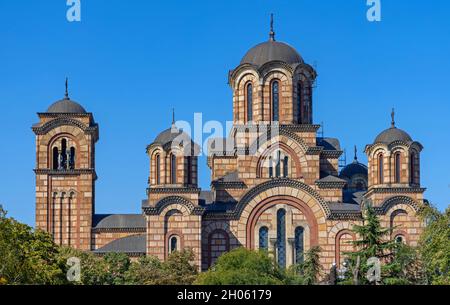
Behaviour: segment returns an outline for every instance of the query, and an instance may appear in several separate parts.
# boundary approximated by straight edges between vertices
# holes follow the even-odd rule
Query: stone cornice
[[[240,181],[230,181],[226,182],[220,181],[214,181],[211,183],[211,187],[215,188],[234,189],[243,189],[247,188],[246,184],[244,182]]]
[[[338,159],[343,153],[343,151],[339,150],[322,150],[320,153],[321,157],[326,158],[334,159]]]
[[[184,193],[185,194],[199,194],[201,190],[200,188],[196,187],[174,187],[170,186],[164,187],[153,187],[147,188],[147,195],[152,193],[154,194],[158,194],[165,193],[163,194],[169,193],[180,194]]]
[[[422,193],[426,191],[426,188],[416,187],[373,187],[368,190],[366,197],[371,194],[374,193],[378,193],[376,194],[383,193],[393,194],[410,193]]]
[[[61,117],[65,118],[76,117],[86,117],[93,118],[93,114],[91,113],[53,113],[43,112],[39,112],[37,113],[40,118],[48,118],[48,117],[52,118]]]
[[[322,154],[324,148],[320,146],[315,146],[317,147],[308,147],[308,148],[306,152],[307,155],[318,155]]]
[[[327,216],[327,220],[363,220],[362,213],[360,212],[348,212],[342,211],[340,212],[332,212],[328,218]]]
[[[104,233],[111,232],[125,232],[140,233],[144,233],[147,231],[146,228],[92,228],[92,233],[99,233],[106,232]]]
[[[337,181],[328,182],[320,181],[316,181],[315,184],[321,189],[342,189],[345,187],[346,183],[346,181],[339,182]]]
[[[281,130],[282,129],[285,129],[291,132],[317,132],[317,131],[320,127],[320,125],[314,124],[287,124],[285,125],[280,125]]]
[[[97,177],[95,169],[83,169],[63,170],[43,169],[34,169],[35,174],[40,175],[64,176],[70,176],[88,174],[92,174],[95,178],[96,179]]]

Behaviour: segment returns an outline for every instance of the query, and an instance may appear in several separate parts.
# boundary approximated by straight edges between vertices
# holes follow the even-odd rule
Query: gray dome
[[[380,133],[376,138],[374,142],[375,143],[381,143],[390,144],[396,141],[402,141],[407,143],[412,141],[412,139],[409,134],[402,130],[395,127],[392,127]]]
[[[246,64],[244,63],[260,66],[272,61],[280,61],[284,62],[288,64],[301,63],[303,62],[303,60],[298,52],[292,47],[286,43],[269,40],[269,41],[259,44],[250,49],[241,60],[240,64]]]
[[[368,176],[368,169],[364,164],[360,163],[356,160],[354,162],[345,166],[342,170],[340,174],[340,177],[344,177],[350,179],[355,175],[358,174]]]
[[[185,140],[189,142],[190,141],[190,137],[185,133],[181,130],[174,126],[171,126],[173,127],[167,129],[162,132],[155,138],[154,143],[158,143],[162,145],[164,145],[171,142],[177,138],[178,136],[182,135],[182,136],[181,140],[184,141]]]
[[[66,98],[61,100],[60,100],[51,105],[47,110],[47,113],[86,113],[86,111],[81,105],[76,102],[69,99],[70,98]]]

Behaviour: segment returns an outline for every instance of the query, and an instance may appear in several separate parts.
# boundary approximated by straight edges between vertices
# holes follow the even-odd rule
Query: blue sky
[[[96,191],[96,213],[139,213],[141,200],[145,198],[148,164],[145,148],[160,131],[169,127],[171,120],[171,109],[175,106],[177,119],[192,121],[194,112],[202,112],[204,120],[231,120],[232,108],[231,91],[227,84],[227,72],[238,65],[241,58],[250,47],[268,39],[269,13],[274,12],[276,37],[294,46],[308,63],[315,64],[319,75],[314,97],[314,122],[325,122],[325,136],[338,137],[349,153],[347,159],[351,163],[353,144],[358,146],[361,160],[367,162],[361,151],[379,132],[389,127],[391,107],[395,106],[397,126],[407,131],[425,147],[422,156],[422,185],[428,188],[425,196],[442,210],[450,203],[450,164],[448,154],[450,147],[450,59],[450,2],[443,0],[382,0],[382,22],[372,24],[366,20],[366,0],[224,1],[133,1],[81,0],[82,22],[69,23],[66,19],[66,1],[29,1],[1,0],[0,5],[0,100],[2,124],[0,131],[0,201],[13,217],[34,225],[34,191],[35,143],[31,125],[37,122],[36,112],[41,112],[64,95],[64,78],[69,76],[70,96],[92,112],[100,126],[100,140],[97,145],[96,165],[99,178]],[[210,175],[204,157],[200,162],[200,179],[202,188],[208,188]]]

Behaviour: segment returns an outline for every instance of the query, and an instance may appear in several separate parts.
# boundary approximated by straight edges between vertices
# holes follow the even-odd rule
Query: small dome
[[[73,101],[68,98],[64,98],[64,99],[58,101],[53,104],[47,109],[47,113],[87,113],[85,109],[79,104],[77,102]]]
[[[368,168],[364,164],[360,163],[356,160],[352,163],[347,165],[341,170],[340,177],[344,177],[350,179],[355,175],[359,174],[362,175],[367,176],[368,174]]]
[[[188,134],[184,133],[184,132],[173,125],[172,127],[167,129],[163,131],[155,138],[154,143],[158,143],[159,144],[164,145],[171,142],[177,138],[178,136],[182,135],[181,140],[184,141],[190,142],[190,138]]]
[[[402,130],[395,127],[390,127],[392,128],[387,129],[379,134],[376,138],[374,142],[375,143],[381,143],[390,144],[397,141],[402,141],[407,143],[412,141],[412,139],[408,133]]]
[[[278,42],[273,40],[269,40],[269,41],[259,44],[250,49],[241,60],[240,64],[250,64],[258,66],[262,66],[266,63],[273,61],[281,61],[289,64],[302,63],[303,60],[298,52],[294,48],[287,44],[282,42]]]

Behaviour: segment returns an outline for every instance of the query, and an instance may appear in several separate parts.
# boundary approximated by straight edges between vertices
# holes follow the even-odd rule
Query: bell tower
[[[55,243],[83,250],[91,250],[91,230],[95,204],[95,182],[97,178],[95,170],[95,144],[99,139],[98,126],[94,120],[92,113],[88,113],[82,106],[69,98],[66,79],[66,90],[65,97],[51,105],[46,112],[38,113],[39,122],[31,127],[36,136],[36,166],[35,170],[36,178],[36,227],[52,234]]]

